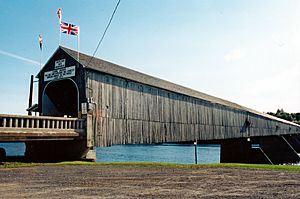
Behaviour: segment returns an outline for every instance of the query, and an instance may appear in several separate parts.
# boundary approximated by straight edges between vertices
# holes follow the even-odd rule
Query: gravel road
[[[246,169],[216,168],[180,169],[175,169],[163,167],[121,166],[99,166],[68,165],[64,166],[44,166],[27,168],[5,169],[0,169],[0,198],[300,198],[300,173],[292,173],[277,171],[269,171]]]

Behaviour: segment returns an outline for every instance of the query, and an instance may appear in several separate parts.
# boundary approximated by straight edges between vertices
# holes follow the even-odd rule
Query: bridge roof
[[[86,68],[127,79],[144,84],[145,84],[166,90],[193,97],[206,101],[210,103],[221,105],[235,109],[248,112],[253,113],[257,115],[288,124],[300,127],[300,125],[263,113],[257,111],[240,105],[226,100],[203,93],[174,83],[142,73],[119,65],[97,58],[81,53],[79,55],[80,57],[79,62]],[[75,59],[77,59],[77,51],[61,46],[57,49],[61,49]]]

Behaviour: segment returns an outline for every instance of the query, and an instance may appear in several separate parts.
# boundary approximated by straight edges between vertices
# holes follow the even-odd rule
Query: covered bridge
[[[296,124],[256,111],[234,103],[187,88],[167,81],[144,74],[106,61],[86,55],[64,47],[59,47],[38,74],[39,82],[39,88],[38,113],[45,116],[59,116],[82,117],[86,114],[92,115],[94,120],[94,146],[109,146],[115,144],[145,144],[169,142],[190,142],[196,140],[203,142],[216,142],[221,144],[221,162],[245,162],[244,155],[253,156],[252,160],[269,161],[277,162],[276,158],[271,161],[270,154],[275,149],[290,150],[289,156],[298,161],[295,154],[300,147],[298,137],[300,133],[300,126]],[[251,144],[260,144],[259,150],[254,150]]]

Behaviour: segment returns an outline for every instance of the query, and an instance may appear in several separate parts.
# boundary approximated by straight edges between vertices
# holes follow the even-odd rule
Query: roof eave
[[[55,54],[56,54],[59,49],[62,49],[61,46],[59,46],[47,61],[40,70],[36,76],[36,78],[39,78],[41,71],[45,68],[46,64],[47,66],[48,64]]]

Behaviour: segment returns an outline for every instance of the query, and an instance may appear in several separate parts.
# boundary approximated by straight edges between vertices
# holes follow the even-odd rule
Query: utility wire
[[[87,65],[89,65],[90,61],[91,62],[95,55],[98,50],[98,49],[102,42],[111,23],[113,19],[119,5],[121,1],[122,0],[118,0],[117,4],[116,5],[109,21],[109,22],[106,27],[102,35],[101,39],[100,39],[96,48],[93,54],[93,55],[89,61]]]

